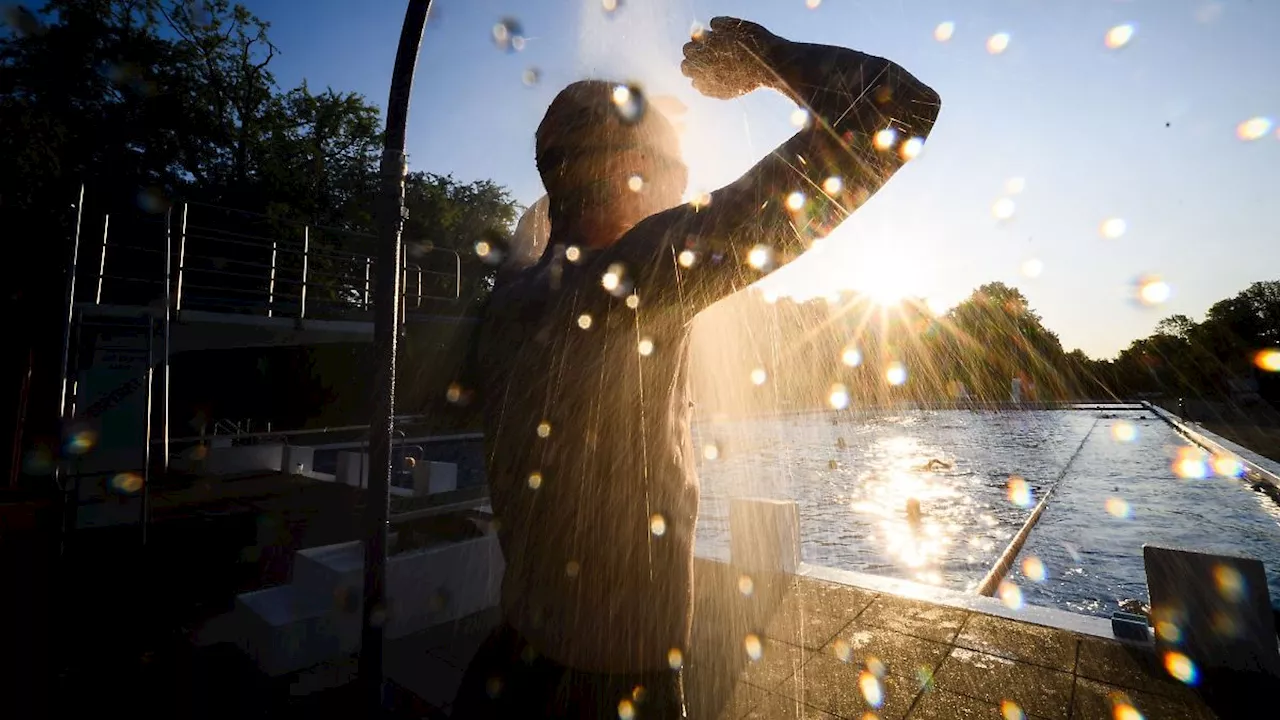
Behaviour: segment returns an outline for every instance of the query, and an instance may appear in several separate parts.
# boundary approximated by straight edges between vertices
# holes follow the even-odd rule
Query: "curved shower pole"
[[[380,166],[381,188],[377,209],[378,247],[374,301],[374,338],[375,380],[373,414],[370,425],[370,470],[364,521],[364,577],[362,619],[362,642],[359,660],[359,678],[370,718],[382,717],[384,705],[384,628],[386,617],[386,561],[392,438],[394,430],[395,376],[399,327],[399,289],[402,252],[401,234],[405,213],[405,149],[408,110],[414,73],[431,0],[409,0],[396,55],[386,113],[386,130]]]

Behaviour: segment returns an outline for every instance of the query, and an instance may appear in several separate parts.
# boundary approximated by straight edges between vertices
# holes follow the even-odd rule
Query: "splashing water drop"
[[[886,128],[877,132],[873,137],[873,146],[878,150],[884,151],[889,149],[896,143],[897,137],[897,131],[893,128]]]
[[[1270,118],[1259,116],[1244,121],[1239,124],[1236,129],[1236,134],[1239,139],[1245,141],[1252,141],[1257,140],[1267,135],[1273,126],[1273,122]]]
[[[859,677],[858,683],[859,689],[866,703],[871,707],[878,708],[882,705],[884,700],[883,691],[880,680],[876,675],[868,671],[863,671]]]
[[[654,344],[651,338],[645,337],[640,340],[638,344],[638,351],[641,356],[650,356],[654,350]]]
[[[772,264],[773,254],[772,249],[764,245],[757,245],[749,251],[747,259],[748,265],[754,269],[759,270],[767,270]]]
[[[1044,264],[1040,259],[1033,258],[1027,260],[1022,263],[1021,268],[1022,274],[1029,278],[1038,278],[1043,272],[1044,268]]]
[[[787,196],[785,200],[786,207],[790,210],[794,212],[800,211],[804,208],[806,200],[805,196],[802,192],[794,191]]]
[[[593,320],[589,314],[583,313],[577,317],[577,324],[581,329],[586,330],[592,328]]]
[[[712,197],[710,193],[706,191],[698,191],[693,194],[688,202],[696,209],[699,209],[710,205],[712,201]]]
[[[655,514],[651,517],[650,524],[650,532],[656,537],[660,537],[664,535],[667,528],[664,517],[660,514]]]
[[[1007,484],[1007,496],[1010,502],[1019,507],[1028,508],[1032,505],[1033,497],[1032,489],[1029,483],[1023,478],[1016,476],[1011,476]]]
[[[905,367],[901,362],[893,361],[886,370],[885,376],[888,383],[893,386],[900,386],[906,383],[909,376]]]
[[[1012,199],[1005,197],[998,200],[992,205],[992,215],[999,220],[1007,220],[1013,217],[1016,207]]]
[[[1016,610],[1023,608],[1023,598],[1021,590],[1012,582],[1005,580],[1000,583],[998,593],[1000,601],[1007,607]]]
[[[745,596],[751,596],[754,591],[754,583],[751,577],[744,574],[739,577],[737,585],[740,593]]]
[[[752,662],[761,660],[763,652],[762,644],[760,638],[754,634],[747,634],[744,639],[744,647],[749,658]]]
[[[822,186],[824,191],[829,195],[835,195],[840,193],[843,188],[843,182],[841,178],[837,176],[830,176],[824,180]]]
[[[1108,514],[1120,519],[1129,519],[1132,515],[1132,510],[1130,504],[1122,498],[1116,497],[1109,497],[1104,501],[1104,506]]]
[[[681,669],[683,665],[683,655],[681,650],[677,648],[671,648],[668,652],[667,658],[670,669],[675,670]]]
[[[955,29],[955,23],[951,21],[945,21],[938,24],[935,28],[933,34],[934,39],[939,42],[947,42],[953,37]]]
[[[900,149],[900,156],[905,161],[909,161],[915,159],[922,151],[924,147],[924,140],[919,137],[911,137],[905,141]]]
[[[699,22],[695,21],[691,24],[689,34],[691,40],[698,41],[702,40],[705,35],[706,29],[704,25]]]
[[[1134,424],[1126,421],[1119,421],[1111,427],[1111,433],[1114,440],[1123,443],[1129,443],[1136,439],[1138,433],[1137,428]]]
[[[986,48],[989,54],[998,55],[1006,51],[1010,43],[1011,37],[1009,33],[1000,32],[989,37],[986,43]]]
[[[834,656],[841,661],[847,663],[851,661],[852,655],[852,648],[849,642],[842,639],[837,639],[833,644],[832,648]]]
[[[842,384],[837,383],[831,387],[828,398],[829,403],[833,409],[841,410],[846,408],[849,403],[849,395],[846,387]]]
[[[1034,556],[1029,556],[1022,561],[1022,570],[1025,576],[1033,582],[1038,583],[1043,582],[1046,578],[1046,570],[1043,562],[1038,558]]]
[[[615,263],[610,265],[602,276],[601,280],[601,284],[604,289],[612,293],[618,290],[623,280],[625,273],[625,269],[620,263]]]
[[[627,180],[628,189],[634,192],[640,192],[644,186],[644,179],[639,175],[632,175]]]
[[[1169,284],[1157,276],[1142,276],[1135,282],[1137,299],[1142,305],[1149,306],[1159,305],[1168,301],[1172,294],[1172,289]]]
[[[1267,372],[1280,373],[1280,349],[1270,348],[1258,351],[1253,358],[1254,365],[1262,371]]]
[[[529,67],[522,74],[522,80],[523,84],[529,87],[537,86],[541,79],[541,71],[535,67]]]
[[[612,94],[612,101],[620,119],[625,123],[630,124],[639,121],[643,116],[646,110],[645,97],[637,85],[618,85],[614,87]]]
[[[755,368],[750,372],[750,377],[752,384],[759,386],[764,384],[767,380],[767,373],[765,369],[761,368]]]
[[[491,33],[494,45],[504,52],[511,52],[523,49],[525,41],[523,34],[523,29],[519,21],[511,17],[505,17],[493,26]]]
[[[536,434],[541,438],[547,438],[551,433],[552,428],[549,422],[544,420],[536,427]]]
[[[1196,685],[1198,678],[1198,672],[1194,662],[1184,654],[1173,651],[1165,653],[1164,666],[1169,675],[1187,685]]]
[[[528,476],[527,482],[530,489],[536,490],[540,488],[543,480],[542,473],[535,471]]]
[[[1109,29],[1105,36],[1104,41],[1105,46],[1109,49],[1115,50],[1125,47],[1131,40],[1135,31],[1135,27],[1131,24],[1120,24]]]
[[[1111,239],[1117,239],[1125,234],[1127,230],[1127,224],[1125,220],[1121,218],[1110,218],[1102,222],[1099,229],[1100,233],[1104,238]]]
[[[1025,720],[1025,714],[1018,704],[1011,700],[1003,699],[1000,704],[1001,717],[1005,720]]]

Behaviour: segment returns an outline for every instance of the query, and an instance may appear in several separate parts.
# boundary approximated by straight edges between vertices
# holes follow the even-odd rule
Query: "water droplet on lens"
[[[1116,239],[1124,235],[1127,230],[1127,224],[1125,220],[1121,218],[1115,217],[1105,220],[1100,226],[1099,231],[1104,238],[1111,239]]]
[[[1259,116],[1241,122],[1237,127],[1236,134],[1239,139],[1246,141],[1252,141],[1257,140],[1267,135],[1273,126],[1273,122],[1270,118]]]
[[[541,79],[541,71],[535,67],[530,67],[523,72],[522,77],[522,82],[527,86],[532,87],[538,84]]]
[[[832,176],[825,179],[822,186],[824,191],[829,195],[835,195],[840,193],[843,188],[843,182],[841,178],[837,176]]]
[[[794,212],[800,211],[804,208],[806,201],[805,195],[802,192],[794,191],[787,196],[785,202],[788,209]]]
[[[1105,35],[1104,42],[1107,48],[1112,49],[1118,49],[1124,47],[1129,43],[1133,36],[1135,28],[1130,24],[1122,24],[1111,28]]]
[[[633,175],[628,178],[628,188],[633,192],[640,192],[644,186],[644,179],[639,175]]]
[[[955,23],[950,21],[945,21],[936,26],[933,34],[935,39],[939,42],[948,42],[953,36],[955,28]]]
[[[646,337],[641,339],[638,344],[638,351],[641,356],[650,356],[654,350],[654,343],[651,339]]]
[[[601,5],[606,14],[612,13],[617,10],[622,4],[621,0],[602,0]]]
[[[678,670],[682,668],[683,662],[683,653],[677,648],[671,648],[668,653],[668,665],[673,670]]]
[[[496,47],[505,52],[519,51],[524,45],[523,29],[519,21],[512,17],[504,17],[495,24],[491,31],[492,39]]]
[[[759,386],[764,384],[767,380],[767,371],[763,368],[756,368],[751,371],[750,376],[751,382],[755,385]]]
[[[762,657],[763,649],[760,638],[754,634],[747,634],[744,639],[744,647],[748,656],[751,661],[758,661]]]
[[[992,205],[992,213],[995,218],[999,220],[1007,220],[1013,217],[1016,207],[1012,199],[1008,198],[1001,198]]]
[[[528,476],[527,483],[530,488],[535,490],[541,487],[543,478],[540,472],[533,472]]]
[[[589,314],[583,313],[577,317],[577,324],[581,329],[586,330],[592,328],[593,320]]]
[[[634,123],[640,120],[646,110],[646,104],[644,96],[638,86],[632,84],[615,86],[612,92],[612,101],[620,119],[625,123]]]
[[[897,137],[897,131],[893,128],[886,128],[877,132],[873,137],[873,146],[878,150],[888,150],[896,143]]]
[[[664,535],[666,531],[666,525],[664,517],[660,514],[655,514],[651,517],[650,526],[650,530],[653,535],[657,537],[660,537]]]
[[[536,432],[539,438],[547,438],[551,433],[551,424],[547,421],[543,420],[537,427]]]
[[[987,50],[990,54],[995,55],[1001,54],[1008,48],[1011,38],[1009,34],[1004,32],[995,34],[988,38],[986,45]]]

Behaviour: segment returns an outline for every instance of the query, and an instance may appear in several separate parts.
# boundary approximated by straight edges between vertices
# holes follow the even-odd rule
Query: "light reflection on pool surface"
[[[1021,602],[1107,616],[1125,597],[1147,601],[1141,549],[1143,541],[1251,555],[1267,561],[1275,598],[1280,588],[1271,567],[1280,561],[1280,509],[1235,478],[1183,479],[1174,470],[1187,462],[1186,441],[1148,412],[1063,410],[1007,412],[921,411],[848,418],[833,426],[829,413],[729,422],[703,422],[694,430],[699,444],[714,442],[720,451],[717,459],[701,461],[702,498],[697,543],[699,554],[728,560],[728,499],[747,496],[793,499],[799,504],[804,562],[972,591],[1076,450],[1081,449],[1007,579],[1016,587],[1005,593]],[[919,501],[918,521],[910,518],[909,503]],[[1025,490],[1014,491],[1018,479],[1025,479]]]

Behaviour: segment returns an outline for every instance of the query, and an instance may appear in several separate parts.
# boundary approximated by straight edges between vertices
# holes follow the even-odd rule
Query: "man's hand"
[[[711,20],[709,29],[700,34],[684,46],[683,51],[685,58],[681,66],[682,73],[691,79],[694,88],[706,96],[718,99],[731,99],[747,94],[762,86],[773,86],[778,79],[774,65],[778,50],[788,42],[755,23],[731,17],[716,17]]]

